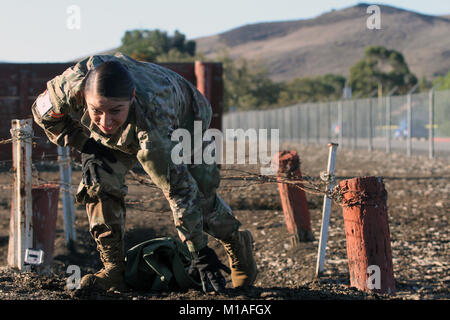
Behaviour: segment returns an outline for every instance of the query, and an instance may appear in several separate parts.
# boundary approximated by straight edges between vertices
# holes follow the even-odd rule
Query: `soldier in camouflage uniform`
[[[172,209],[175,225],[181,240],[186,243],[193,256],[192,269],[199,273],[206,292],[210,286],[216,291],[223,290],[225,281],[219,269],[223,269],[213,250],[208,247],[206,233],[218,239],[224,246],[229,258],[233,287],[241,287],[253,284],[257,273],[252,251],[252,238],[249,231],[239,231],[240,223],[233,215],[231,209],[216,193],[220,180],[219,171],[216,164],[174,164],[171,158],[171,151],[176,142],[171,141],[171,133],[178,128],[187,129],[193,135],[194,121],[202,121],[202,132],[209,128],[212,112],[210,104],[193,85],[175,72],[151,63],[137,61],[120,53],[113,55],[95,55],[81,61],[47,83],[47,90],[39,96],[32,107],[34,119],[53,143],[62,146],[70,146],[82,152],[83,177],[77,192],[77,201],[86,205],[91,234],[96,242],[104,268],[93,275],[89,274],[82,278],[81,287],[93,289],[124,289],[124,249],[125,205],[124,198],[127,193],[124,176],[139,162],[155,184],[162,190]]]

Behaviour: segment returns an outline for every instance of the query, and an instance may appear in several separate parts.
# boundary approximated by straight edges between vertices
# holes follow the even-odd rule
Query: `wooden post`
[[[343,212],[347,245],[347,252],[350,276],[350,285],[364,291],[390,294],[395,292],[395,279],[394,281],[387,208],[387,194],[381,177],[363,177],[340,181],[339,188],[342,199]]]
[[[326,250],[328,234],[328,230],[330,215],[331,206],[332,202],[328,195],[325,195],[323,201],[322,222],[320,236],[317,259],[315,276],[318,277],[320,276],[324,269],[324,265]],[[328,177],[334,176],[336,155],[338,144],[331,143],[327,146],[329,146],[329,153],[327,169],[327,173]],[[327,191],[329,192],[333,189],[334,185],[333,180],[327,184]]]
[[[314,241],[314,237],[311,228],[310,215],[307,202],[306,195],[304,191],[295,186],[284,183],[278,183],[278,187],[280,195],[286,226],[289,233],[292,234],[292,243]],[[300,162],[296,151],[292,150],[290,151],[283,151],[278,153],[274,156],[273,161],[278,164],[278,169],[277,178],[284,179],[292,179],[301,180]]]
[[[212,117],[210,127],[215,129],[222,130],[223,99],[223,90],[224,86],[223,81],[223,67],[221,63],[207,63],[200,61],[195,61],[195,73],[197,89],[205,96],[210,103],[212,108]]]
[[[58,146],[58,159],[60,171],[62,191],[62,200],[64,215],[65,239],[67,248],[73,251],[76,238],[76,233],[74,225],[75,221],[75,217],[74,200],[72,193],[72,189],[70,155],[70,148]]]
[[[29,266],[24,265],[25,253],[26,249],[32,248],[33,242],[32,215],[32,171],[31,166],[32,138],[33,134],[32,123],[32,119],[19,120],[15,119],[11,122],[12,124],[11,134],[13,141],[12,149],[13,159],[13,182],[12,207],[10,221],[8,253],[8,265],[23,270],[29,270]]]

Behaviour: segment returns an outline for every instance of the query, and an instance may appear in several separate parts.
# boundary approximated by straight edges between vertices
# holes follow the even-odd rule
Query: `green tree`
[[[171,58],[175,58],[179,61],[184,61],[191,59],[195,56],[196,44],[194,40],[187,41],[185,35],[176,30],[174,35],[170,36],[164,31],[158,29],[152,30],[137,30],[126,31],[124,35],[121,39],[122,43],[118,50],[136,59],[143,61],[155,62]]]
[[[331,74],[326,74],[326,75],[310,78],[297,78],[285,84],[283,89],[280,93],[278,101],[280,105],[286,105],[311,101],[311,102],[315,102],[339,99],[342,94],[342,90],[345,84],[346,79],[342,76]]]
[[[362,96],[367,96],[376,89],[381,82],[384,93],[398,85],[398,89],[397,93],[404,94],[417,83],[417,79],[415,75],[411,73],[403,56],[400,52],[394,50],[390,50],[380,46],[372,46],[366,48],[364,58],[350,68],[349,84],[354,94],[359,94]]]

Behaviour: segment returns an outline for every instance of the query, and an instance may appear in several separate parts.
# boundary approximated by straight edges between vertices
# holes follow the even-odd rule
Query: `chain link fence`
[[[333,101],[322,103],[307,103],[266,110],[258,110],[231,112],[223,115],[222,130],[231,129],[269,129],[279,129],[280,142],[291,141],[307,144],[322,144],[330,142],[336,142],[343,148],[375,150],[374,149],[384,150],[388,153],[397,152],[409,155],[427,155],[431,158],[436,157],[448,157],[450,153],[450,90],[439,91],[431,90],[427,92],[398,96],[388,96],[349,100]]]

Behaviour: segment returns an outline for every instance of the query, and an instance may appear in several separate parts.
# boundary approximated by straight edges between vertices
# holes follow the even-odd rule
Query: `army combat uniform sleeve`
[[[171,113],[172,108],[168,104],[178,103],[173,96],[176,96],[167,89],[164,97],[158,95],[153,99],[153,103],[156,107],[156,111],[149,116],[145,117],[149,129],[138,133],[138,137],[140,145],[140,149],[137,154],[138,159],[147,173],[155,184],[162,190],[171,207],[174,217],[175,226],[178,232],[180,239],[185,242],[191,252],[198,251],[207,245],[207,239],[203,231],[203,213],[200,201],[200,192],[196,181],[189,171],[187,165],[183,163],[179,164],[175,164],[171,158],[171,154],[173,147],[176,143],[170,139],[173,131],[177,125],[177,121]],[[210,109],[206,111],[209,121],[203,124],[207,129],[210,121],[211,113]]]
[[[81,150],[88,137],[83,131],[82,126],[76,118],[81,118],[84,101],[82,88],[84,79],[87,72],[86,63],[87,60],[83,60],[60,75],[47,82],[47,88],[36,100],[32,106],[32,111],[35,122],[43,128],[50,141],[61,146],[71,146],[79,150]]]

